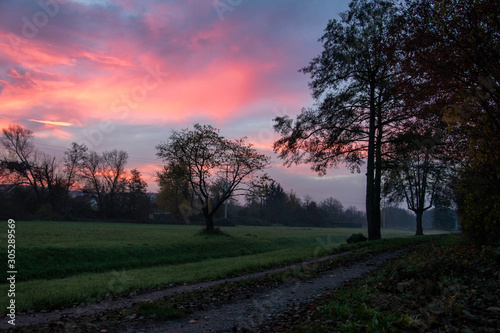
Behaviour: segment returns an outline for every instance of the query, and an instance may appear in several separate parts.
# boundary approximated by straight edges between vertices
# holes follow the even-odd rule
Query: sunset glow
[[[347,9],[349,1],[243,0],[226,12],[217,11],[212,1],[194,0],[185,1],[43,0],[7,0],[0,3],[0,127],[18,124],[33,131],[41,150],[48,145],[60,155],[73,141],[86,143],[91,150],[124,149],[130,156],[127,168],[136,167],[145,174],[151,190],[155,189],[154,170],[162,165],[155,155],[155,146],[169,137],[172,129],[189,128],[195,123],[210,124],[221,129],[221,134],[230,138],[246,136],[256,148],[273,156],[271,143],[278,138],[273,129],[272,118],[285,113],[293,116],[314,103],[307,85],[309,77],[297,71],[321,51],[321,45],[317,41],[330,19],[338,17],[338,13]],[[272,172],[277,181],[281,181],[285,189],[303,188],[300,193],[318,194],[318,198],[345,195],[345,201],[362,208],[363,198],[358,198],[358,189],[346,193],[347,183],[335,183],[335,179],[319,183],[310,181],[314,176],[307,166],[285,170],[277,158],[273,157],[276,166]],[[349,182],[357,182],[358,176],[354,174]]]

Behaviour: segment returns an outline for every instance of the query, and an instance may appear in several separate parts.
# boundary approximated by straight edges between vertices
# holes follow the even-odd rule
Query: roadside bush
[[[480,244],[500,245],[500,180],[492,170],[484,170],[480,171],[476,168],[463,171],[457,185],[456,198],[458,209],[458,214],[464,234],[473,242]]]
[[[346,241],[348,244],[355,243],[363,242],[368,240],[363,234],[359,233],[357,234],[352,234]]]

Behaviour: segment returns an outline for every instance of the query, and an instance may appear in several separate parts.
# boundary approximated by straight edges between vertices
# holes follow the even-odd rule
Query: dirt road
[[[207,309],[192,311],[187,317],[177,320],[171,320],[151,318],[137,318],[133,316],[118,319],[114,316],[103,315],[110,311],[131,307],[134,303],[167,298],[190,291],[201,290],[227,283],[263,277],[267,275],[313,264],[321,261],[332,260],[352,252],[347,252],[310,261],[299,264],[233,278],[174,287],[130,297],[46,313],[22,314],[17,316],[15,331],[24,332],[48,331],[59,332],[101,332],[105,333],[124,332],[257,332],[280,314],[298,303],[306,303],[337,288],[343,283],[360,277],[376,269],[389,260],[397,258],[408,252],[409,248],[367,255],[345,266],[323,272],[317,277],[307,280],[296,279],[282,283],[277,286],[263,285],[254,288],[251,293],[235,293],[230,300],[220,301],[215,297]],[[4,317],[0,326],[1,330],[12,329]]]

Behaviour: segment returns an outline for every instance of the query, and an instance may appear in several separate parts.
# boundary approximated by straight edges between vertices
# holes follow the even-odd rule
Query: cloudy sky
[[[274,117],[282,114],[297,115],[302,108],[313,104],[307,84],[309,77],[297,71],[322,50],[318,41],[328,21],[349,7],[347,0],[41,0],[0,0],[0,129],[14,123],[34,131],[37,149],[61,157],[72,141],[84,143],[91,149],[99,152],[116,148],[127,151],[129,155],[128,169],[137,167],[148,181],[153,192],[156,188],[154,176],[161,163],[155,156],[155,146],[169,137],[171,131],[190,127],[195,123],[210,124],[220,129],[223,136],[230,138],[247,137],[259,150],[273,157],[273,167],[267,172],[288,191],[293,190],[301,196],[308,194],[318,201],[331,196],[337,198],[346,206],[352,205],[364,210],[364,175],[353,175],[343,167],[331,170],[324,178],[318,178],[307,165],[285,168],[272,151],[272,142],[278,138],[272,128]]]

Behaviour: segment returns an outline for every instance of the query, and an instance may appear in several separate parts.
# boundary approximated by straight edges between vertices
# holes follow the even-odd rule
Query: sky
[[[308,164],[286,168],[272,151],[272,143],[280,137],[273,131],[273,117],[287,114],[293,117],[314,103],[308,87],[309,76],[297,71],[308,64],[323,48],[318,41],[330,19],[338,19],[338,14],[348,8],[349,0],[122,0],[0,0],[0,129],[14,123],[34,131],[36,148],[61,159],[72,142],[85,143],[89,149],[99,152],[114,149],[125,150],[129,155],[127,169],[138,168],[148,182],[150,191],[157,190],[155,175],[163,163],[156,158],[155,146],[167,140],[173,130],[192,128],[194,123],[209,124],[219,129],[222,136],[233,139],[245,136],[259,151],[272,157],[272,167],[266,172],[288,192],[292,190],[301,197],[308,195],[318,202],[328,197],[338,198],[346,207],[353,206],[364,211],[365,174],[352,174],[342,166],[331,170],[321,178],[312,172]]]

